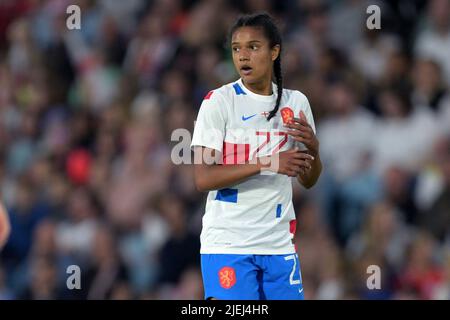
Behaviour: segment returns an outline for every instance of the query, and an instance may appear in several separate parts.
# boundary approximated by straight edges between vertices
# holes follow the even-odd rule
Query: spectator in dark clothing
[[[171,231],[171,236],[163,246],[160,252],[160,272],[159,283],[169,283],[173,284],[177,283],[184,271],[191,266],[195,266],[199,265],[200,255],[199,257],[200,245],[198,235],[194,234],[188,229],[186,213],[186,207],[183,201],[173,196],[164,196],[160,203],[160,210],[167,221]]]

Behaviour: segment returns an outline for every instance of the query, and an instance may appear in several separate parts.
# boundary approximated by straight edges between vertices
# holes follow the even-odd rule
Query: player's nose
[[[245,50],[242,50],[240,53],[239,57],[239,61],[248,61],[249,59],[249,57],[248,52],[247,54]]]

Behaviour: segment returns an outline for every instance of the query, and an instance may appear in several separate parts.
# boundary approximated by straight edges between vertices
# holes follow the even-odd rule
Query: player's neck
[[[265,95],[269,96],[273,94],[272,86],[272,82],[269,77],[268,81],[265,79],[261,81],[252,83],[248,83],[244,81],[242,81],[245,87],[249,90],[256,94]]]

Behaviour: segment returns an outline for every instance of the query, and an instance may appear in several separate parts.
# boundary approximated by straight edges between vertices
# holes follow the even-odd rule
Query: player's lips
[[[251,67],[247,65],[244,65],[240,67],[240,70],[241,74],[247,76],[251,74],[252,70],[252,68]]]

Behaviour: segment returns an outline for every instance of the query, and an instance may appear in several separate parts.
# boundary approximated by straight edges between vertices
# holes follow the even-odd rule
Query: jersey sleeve
[[[217,92],[211,91],[205,98],[202,103],[200,108],[194,128],[193,136],[191,144],[191,149],[197,146],[201,146],[217,150],[222,152],[225,135],[226,119],[226,107],[225,102],[221,95]]]

